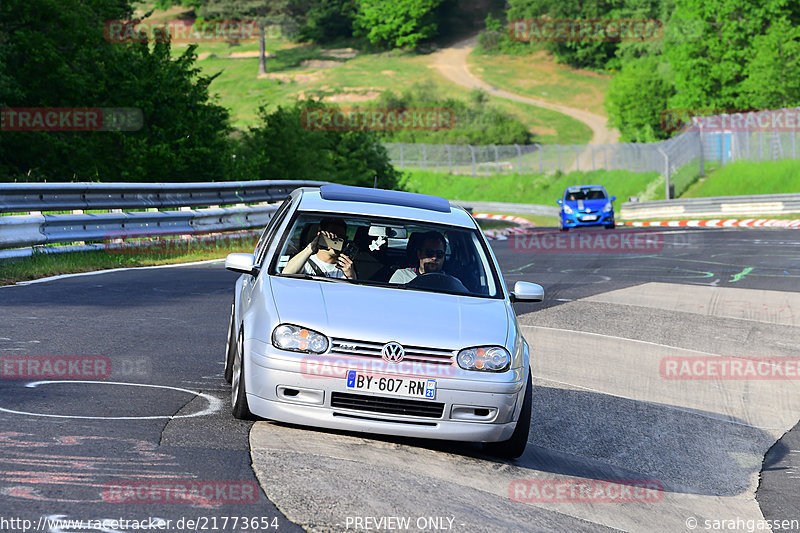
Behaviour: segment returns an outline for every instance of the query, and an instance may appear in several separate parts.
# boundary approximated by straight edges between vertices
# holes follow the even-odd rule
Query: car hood
[[[271,294],[277,309],[280,322],[301,325],[318,331],[331,337],[378,342],[395,341],[406,345],[451,349],[480,345],[505,345],[508,336],[509,314],[505,300],[461,296],[420,291],[358,285],[348,283],[272,277]]]
[[[575,210],[583,211],[588,208],[591,211],[595,211],[602,210],[609,201],[608,199],[602,199],[598,200],[588,200],[566,201],[563,202],[570,207]]]

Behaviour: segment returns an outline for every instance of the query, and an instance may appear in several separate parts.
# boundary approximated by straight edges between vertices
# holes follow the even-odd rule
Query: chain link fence
[[[603,145],[490,145],[486,146],[390,143],[384,144],[395,167],[402,170],[415,169],[475,176],[486,176],[505,173],[535,174],[551,174],[557,171],[624,170],[639,172],[656,172],[666,177],[666,198],[675,197],[670,192],[670,176],[690,164],[693,173],[703,176],[706,162],[714,162],[720,166],[736,160],[762,161],[798,158],[798,127],[787,131],[760,129],[753,131],[727,131],[720,129],[714,131],[692,128],[670,139],[654,143],[623,143]]]

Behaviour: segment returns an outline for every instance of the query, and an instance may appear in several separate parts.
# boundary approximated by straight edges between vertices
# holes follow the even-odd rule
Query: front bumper
[[[579,216],[575,214],[567,215],[562,212],[560,215],[563,227],[570,228],[580,227],[597,226],[601,225],[608,226],[615,224],[614,213],[612,212],[604,214],[601,212],[596,220],[583,220],[584,215]]]
[[[245,375],[248,405],[253,414],[276,421],[332,429],[389,435],[477,442],[496,442],[508,439],[513,432],[522,403],[527,369],[513,369],[503,374],[502,382],[496,374],[493,381],[429,375],[425,377],[437,380],[436,398],[431,401],[419,399],[427,404],[443,404],[440,416],[419,416],[379,412],[371,408],[331,406],[333,395],[354,394],[362,398],[391,399],[393,397],[346,389],[346,366],[331,364],[323,375],[309,371],[308,359],[318,361],[320,357],[281,352],[276,356],[251,350],[253,345],[264,347],[265,343],[245,341]],[[417,374],[392,373],[385,371],[378,374],[422,378]]]

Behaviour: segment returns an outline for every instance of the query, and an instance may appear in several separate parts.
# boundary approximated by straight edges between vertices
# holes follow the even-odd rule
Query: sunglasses
[[[438,259],[444,258],[446,253],[442,250],[426,249],[421,251],[423,252],[424,257],[428,258],[435,257]]]

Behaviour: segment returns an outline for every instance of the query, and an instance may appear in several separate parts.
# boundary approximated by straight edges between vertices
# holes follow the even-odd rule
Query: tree
[[[660,63],[661,56],[649,56],[630,61],[624,65],[622,71],[611,80],[606,96],[605,105],[610,125],[619,129],[622,142],[652,142],[669,137],[671,131],[668,124],[663,124],[668,101],[674,91],[672,85],[661,72],[667,66]]]
[[[4,0],[0,5],[0,60],[4,64],[0,81],[0,103],[4,107],[64,107],[97,108],[120,107],[138,108],[142,111],[143,125],[138,131],[34,132],[7,131],[0,134],[0,159],[5,167],[0,179],[22,178],[55,181],[84,180],[185,181],[223,177],[227,150],[228,112],[209,100],[208,87],[213,78],[202,76],[194,66],[195,55],[192,46],[174,61],[170,56],[170,43],[123,43],[107,41],[103,33],[105,21],[130,18],[131,9],[127,1],[79,0]]]
[[[437,25],[435,17],[435,10],[442,0],[397,0],[393,1],[379,0],[357,0],[358,8],[355,22],[357,35],[366,37],[373,45],[386,48],[400,47],[405,48],[415,48],[422,40],[434,37],[437,33]]]
[[[296,35],[303,19],[303,14],[308,7],[309,0],[194,0],[199,3],[198,15],[211,20],[224,18],[240,20],[255,19],[259,27],[259,75],[266,74],[266,28],[270,26],[278,26],[283,34],[290,36]]]
[[[773,22],[765,34],[756,37],[753,43],[753,57],[745,69],[746,77],[741,84],[742,96],[741,101],[744,106],[762,109],[772,109],[796,106],[800,105],[800,28],[791,24],[787,19],[783,18]]]

